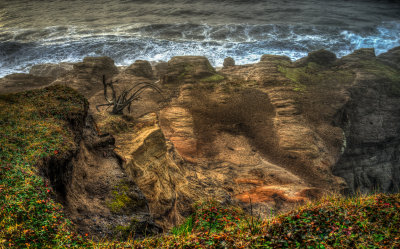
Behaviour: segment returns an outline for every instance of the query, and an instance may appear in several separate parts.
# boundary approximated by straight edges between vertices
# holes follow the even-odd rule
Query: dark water
[[[240,1],[236,0],[222,1],[200,0],[195,1],[175,0],[150,0],[146,1],[128,0],[93,0],[89,1],[45,0],[0,0],[0,76],[15,72],[27,71],[34,64],[66,61],[73,62],[81,60],[86,56],[95,56],[106,55],[112,57],[118,65],[128,65],[138,59],[154,60],[167,60],[176,55],[206,55],[215,66],[221,65],[225,57],[230,56],[235,58],[237,64],[251,63],[259,60],[262,54],[283,54],[295,59],[302,57],[310,51],[322,48],[328,49],[341,56],[361,47],[375,47],[377,55],[400,44],[400,1],[353,1],[339,0],[333,1],[301,0],[254,0]]]

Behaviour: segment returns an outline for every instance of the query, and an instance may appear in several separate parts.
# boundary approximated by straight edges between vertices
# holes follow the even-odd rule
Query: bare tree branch
[[[118,97],[113,84],[116,82],[111,81],[108,83],[106,83],[105,75],[103,75],[103,79],[102,81],[104,89],[104,97],[107,102],[108,103],[104,104],[96,105],[96,108],[99,112],[99,107],[104,106],[108,106],[107,109],[111,106],[113,106],[111,113],[114,114],[122,114],[124,109],[127,108],[130,114],[131,109],[131,105],[133,101],[138,100],[141,94],[147,89],[152,89],[158,92],[163,98],[162,91],[159,87],[152,83],[145,82],[137,83],[132,87],[128,90],[122,90]],[[107,95],[107,90],[108,86],[112,92],[112,99],[110,100]]]

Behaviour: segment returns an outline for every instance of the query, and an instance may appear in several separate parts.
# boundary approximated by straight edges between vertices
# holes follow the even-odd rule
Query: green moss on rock
[[[309,62],[303,66],[288,66],[278,65],[278,70],[287,78],[291,80],[293,86],[293,90],[298,91],[305,91],[307,88],[307,86],[329,84],[342,83],[344,84],[352,82],[354,79],[354,74],[352,70],[348,69],[343,69],[335,67],[325,67],[318,64],[314,62]]]
[[[111,212],[118,214],[130,214],[134,211],[141,208],[146,205],[145,198],[141,196],[137,196],[132,186],[129,182],[122,182],[116,185],[112,191],[112,200],[108,201],[107,205],[110,209]]]

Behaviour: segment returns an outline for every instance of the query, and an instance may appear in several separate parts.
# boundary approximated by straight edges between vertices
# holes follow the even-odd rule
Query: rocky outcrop
[[[377,60],[370,50],[364,50],[347,57],[343,60],[359,61],[357,65],[353,62],[357,75],[354,85],[349,91],[350,99],[339,114],[342,127],[346,135],[342,156],[339,161],[334,167],[334,173],[345,179],[351,192],[360,191],[365,193],[373,191],[386,192],[398,192],[400,181],[400,161],[399,156],[400,142],[399,138],[400,134],[400,98],[395,89],[400,83],[400,73],[392,64],[398,65],[393,61],[387,64],[387,58],[396,57],[397,49],[382,55],[384,64]]]
[[[45,64],[35,65],[30,69],[29,74],[37,76],[46,77],[50,77],[55,79],[65,75],[66,74],[72,70],[73,70],[73,64],[71,63],[60,63],[58,64]]]
[[[164,75],[162,80],[163,84],[176,84],[189,83],[206,78],[212,76],[216,74],[215,70],[210,64],[207,58],[202,56],[176,56],[171,59],[168,63],[167,73]]]
[[[116,152],[120,154],[125,162],[123,167],[127,171],[129,176],[136,182],[145,195],[148,202],[151,213],[161,226],[168,228],[183,221],[183,210],[188,211],[190,200],[187,193],[187,181],[184,176],[184,171],[182,168],[182,159],[174,153],[170,143],[167,142],[158,124],[156,115],[153,113],[144,116],[138,120],[139,125],[133,127],[132,131],[122,132],[116,135],[117,147]]]
[[[233,58],[232,57],[228,57],[224,59],[223,66],[224,68],[228,67],[235,66],[235,62]]]
[[[42,87],[49,85],[53,80],[52,78],[32,75],[30,74],[17,73],[15,74],[8,75],[3,78],[0,78],[0,93],[5,93],[18,92],[28,90],[30,90]]]
[[[154,224],[146,199],[142,192],[121,167],[122,161],[113,151],[114,145],[114,139],[104,139],[108,137],[99,137],[96,133],[92,123],[89,117],[84,130],[83,139],[80,144],[78,153],[71,162],[72,168],[70,175],[71,180],[67,183],[66,187],[65,204],[66,210],[70,217],[78,226],[81,233],[88,233],[99,238],[104,237],[120,237],[125,238],[130,235],[141,236],[160,232],[162,230],[158,226]]]
[[[388,65],[399,70],[400,70],[400,47],[396,47],[390,50],[386,53],[381,54],[377,57],[379,61],[383,62],[383,63]]]
[[[163,61],[159,62],[158,62],[153,65],[153,70],[155,74],[156,78],[161,80],[168,71],[168,63]]]
[[[328,66],[334,63],[336,60],[337,59],[335,54],[329,51],[322,49],[321,50],[310,52],[307,57],[305,57],[296,62],[299,64],[304,65],[305,65],[311,62],[315,63],[319,65]]]
[[[62,203],[68,216],[77,226],[78,231],[82,234],[89,233],[93,238],[114,237],[126,238],[130,236],[142,236],[161,232],[161,228],[155,224],[149,211],[149,207],[146,199],[142,192],[122,168],[122,160],[114,151],[115,139],[108,134],[99,135],[93,118],[88,113],[88,103],[85,99],[81,109],[68,119],[68,127],[74,135],[74,143],[69,151],[61,156],[57,154],[44,160],[40,166],[42,174],[48,178],[57,195],[58,201]],[[62,99],[62,94],[56,97]],[[71,101],[69,98],[63,101]]]
[[[153,79],[154,77],[153,71],[151,65],[148,61],[142,60],[137,60],[137,61],[128,67],[124,70],[124,73],[132,75],[139,77],[145,77],[143,78]]]
[[[66,75],[54,81],[52,84],[61,84],[66,85],[77,90],[83,94],[87,97],[89,97],[103,88],[102,81],[102,76],[105,75],[107,80],[111,80],[113,76],[117,74],[118,70],[114,63],[112,59],[108,57],[85,57],[83,62],[75,63],[73,66],[73,70]]]

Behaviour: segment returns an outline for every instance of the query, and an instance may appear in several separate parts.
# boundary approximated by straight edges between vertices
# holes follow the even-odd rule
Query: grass
[[[81,236],[74,232],[74,225],[66,218],[61,205],[54,201],[55,194],[50,182],[40,176],[40,167],[44,167],[43,160],[47,158],[64,158],[76,148],[75,144],[76,136],[71,127],[80,125],[86,115],[87,101],[75,91],[67,87],[55,86],[44,89],[0,96],[0,248],[400,248],[400,194],[385,195],[379,194],[346,198],[339,196],[331,196],[309,203],[290,212],[265,220],[248,215],[236,206],[225,206],[213,200],[195,203],[192,213],[183,224],[162,235],[141,240],[128,239],[124,241],[112,240],[92,241],[89,235]],[[121,232],[131,231],[131,228],[120,227]]]

